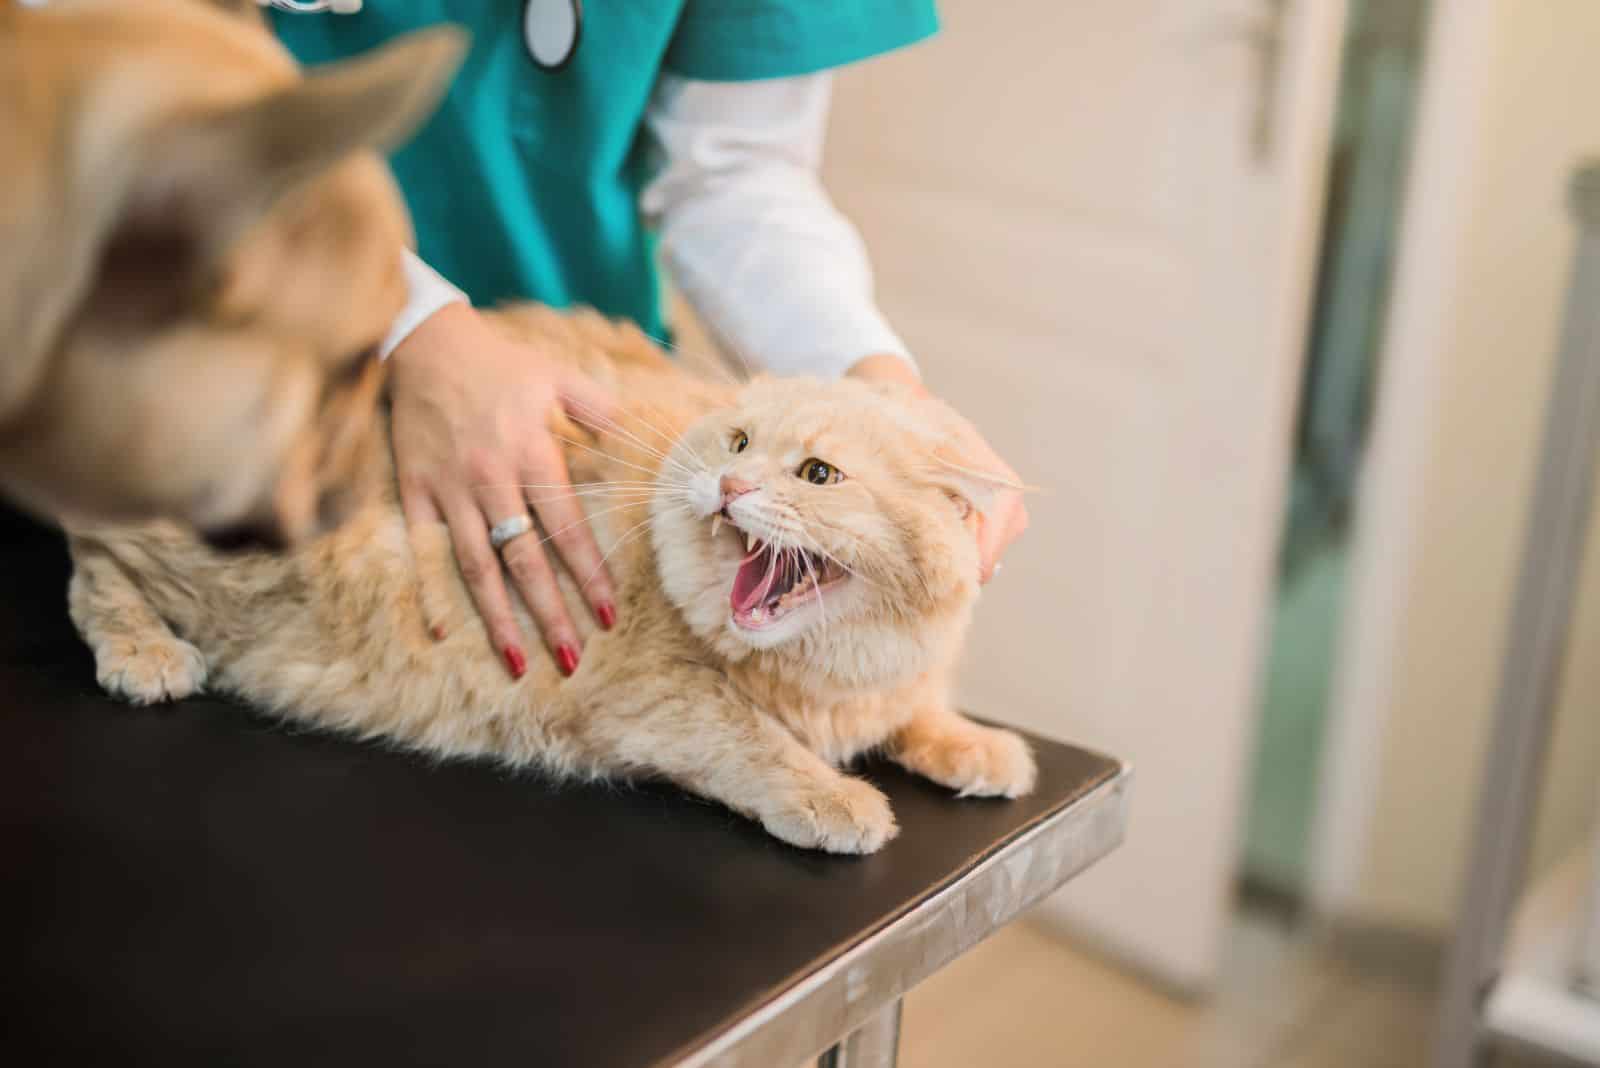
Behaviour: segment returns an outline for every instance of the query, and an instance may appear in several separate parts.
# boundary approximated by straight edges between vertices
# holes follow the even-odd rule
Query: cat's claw
[[[790,798],[789,803],[763,817],[763,826],[776,837],[795,846],[841,854],[867,854],[875,852],[898,834],[899,829],[887,799],[879,790],[862,780],[845,777],[838,782],[804,795]]]
[[[919,741],[898,755],[900,762],[923,776],[958,792],[958,796],[1016,798],[1030,793],[1035,786],[1037,775],[1036,763],[1027,743],[1014,732],[971,724],[962,732]]]
[[[191,644],[174,636],[134,641],[122,640],[107,642],[95,649],[97,681],[108,693],[140,705],[180,700],[200,691],[208,674],[203,655]]]

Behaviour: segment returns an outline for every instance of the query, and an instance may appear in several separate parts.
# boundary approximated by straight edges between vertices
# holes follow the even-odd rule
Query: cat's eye
[[[820,485],[825,485],[839,482],[843,477],[843,473],[836,468],[826,462],[816,458],[810,458],[805,461],[796,472],[797,476],[813,484]]]
[[[730,448],[732,452],[737,453],[745,451],[749,444],[749,438],[746,432],[735,430],[730,441]]]

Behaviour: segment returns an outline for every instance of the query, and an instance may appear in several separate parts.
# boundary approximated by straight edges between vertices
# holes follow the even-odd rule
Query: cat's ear
[[[933,463],[927,473],[928,480],[950,499],[964,520],[973,513],[985,514],[991,509],[998,492],[1012,485],[1010,480],[1002,475],[986,472],[970,463],[961,451],[949,444],[936,449],[932,455]]]
[[[896,396],[907,402],[905,425],[927,450],[927,461],[921,465],[922,477],[927,484],[941,491],[953,502],[963,519],[990,512],[1000,494],[1006,490],[1024,491],[1032,488],[1021,484],[967,420],[942,400],[908,389],[899,383],[874,383],[885,396]],[[891,405],[888,410],[891,417],[897,410]]]
[[[105,202],[113,205],[101,243],[94,293],[105,304],[160,314],[183,300],[185,289],[210,270],[244,233],[290,193],[359,151],[392,148],[430,114],[464,53],[466,36],[450,26],[415,33],[362,57],[313,70],[301,80],[244,104],[183,117],[123,147],[121,165],[108,173]]]

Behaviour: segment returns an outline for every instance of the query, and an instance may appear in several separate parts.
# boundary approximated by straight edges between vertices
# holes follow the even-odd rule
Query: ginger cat
[[[875,787],[838,769],[857,755],[880,747],[906,768],[966,795],[1017,797],[1034,786],[1034,759],[1018,735],[971,722],[951,707],[950,676],[978,591],[974,512],[992,487],[960,463],[953,413],[939,403],[859,381],[759,380],[739,387],[703,381],[676,367],[637,331],[586,312],[567,315],[527,306],[497,313],[503,328],[568,358],[617,393],[621,414],[603,427],[561,427],[569,465],[618,588],[618,626],[603,632],[575,610],[586,649],[577,673],[565,680],[541,645],[526,676],[514,682],[494,656],[460,577],[443,527],[411,544],[392,494],[291,555],[221,555],[170,524],[73,528],[70,609],[107,689],[139,704],[185,697],[204,686],[302,722],[449,757],[486,757],[560,778],[662,777],[758,821],[773,835],[794,845],[842,853],[873,853],[897,833],[891,807]],[[434,571],[451,602],[423,607],[415,568]],[[563,591],[575,606],[584,576],[563,576]],[[443,640],[430,638],[424,621],[447,623]]]

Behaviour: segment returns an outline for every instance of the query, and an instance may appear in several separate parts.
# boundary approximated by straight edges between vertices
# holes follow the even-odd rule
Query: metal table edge
[[[973,947],[1116,848],[1124,838],[1133,770],[1129,763],[1117,760],[1115,769],[1094,786],[1023,827],[924,898],[800,978],[730,1027],[657,1063],[658,1068],[754,1066],[807,1062],[911,990],[915,985]]]

